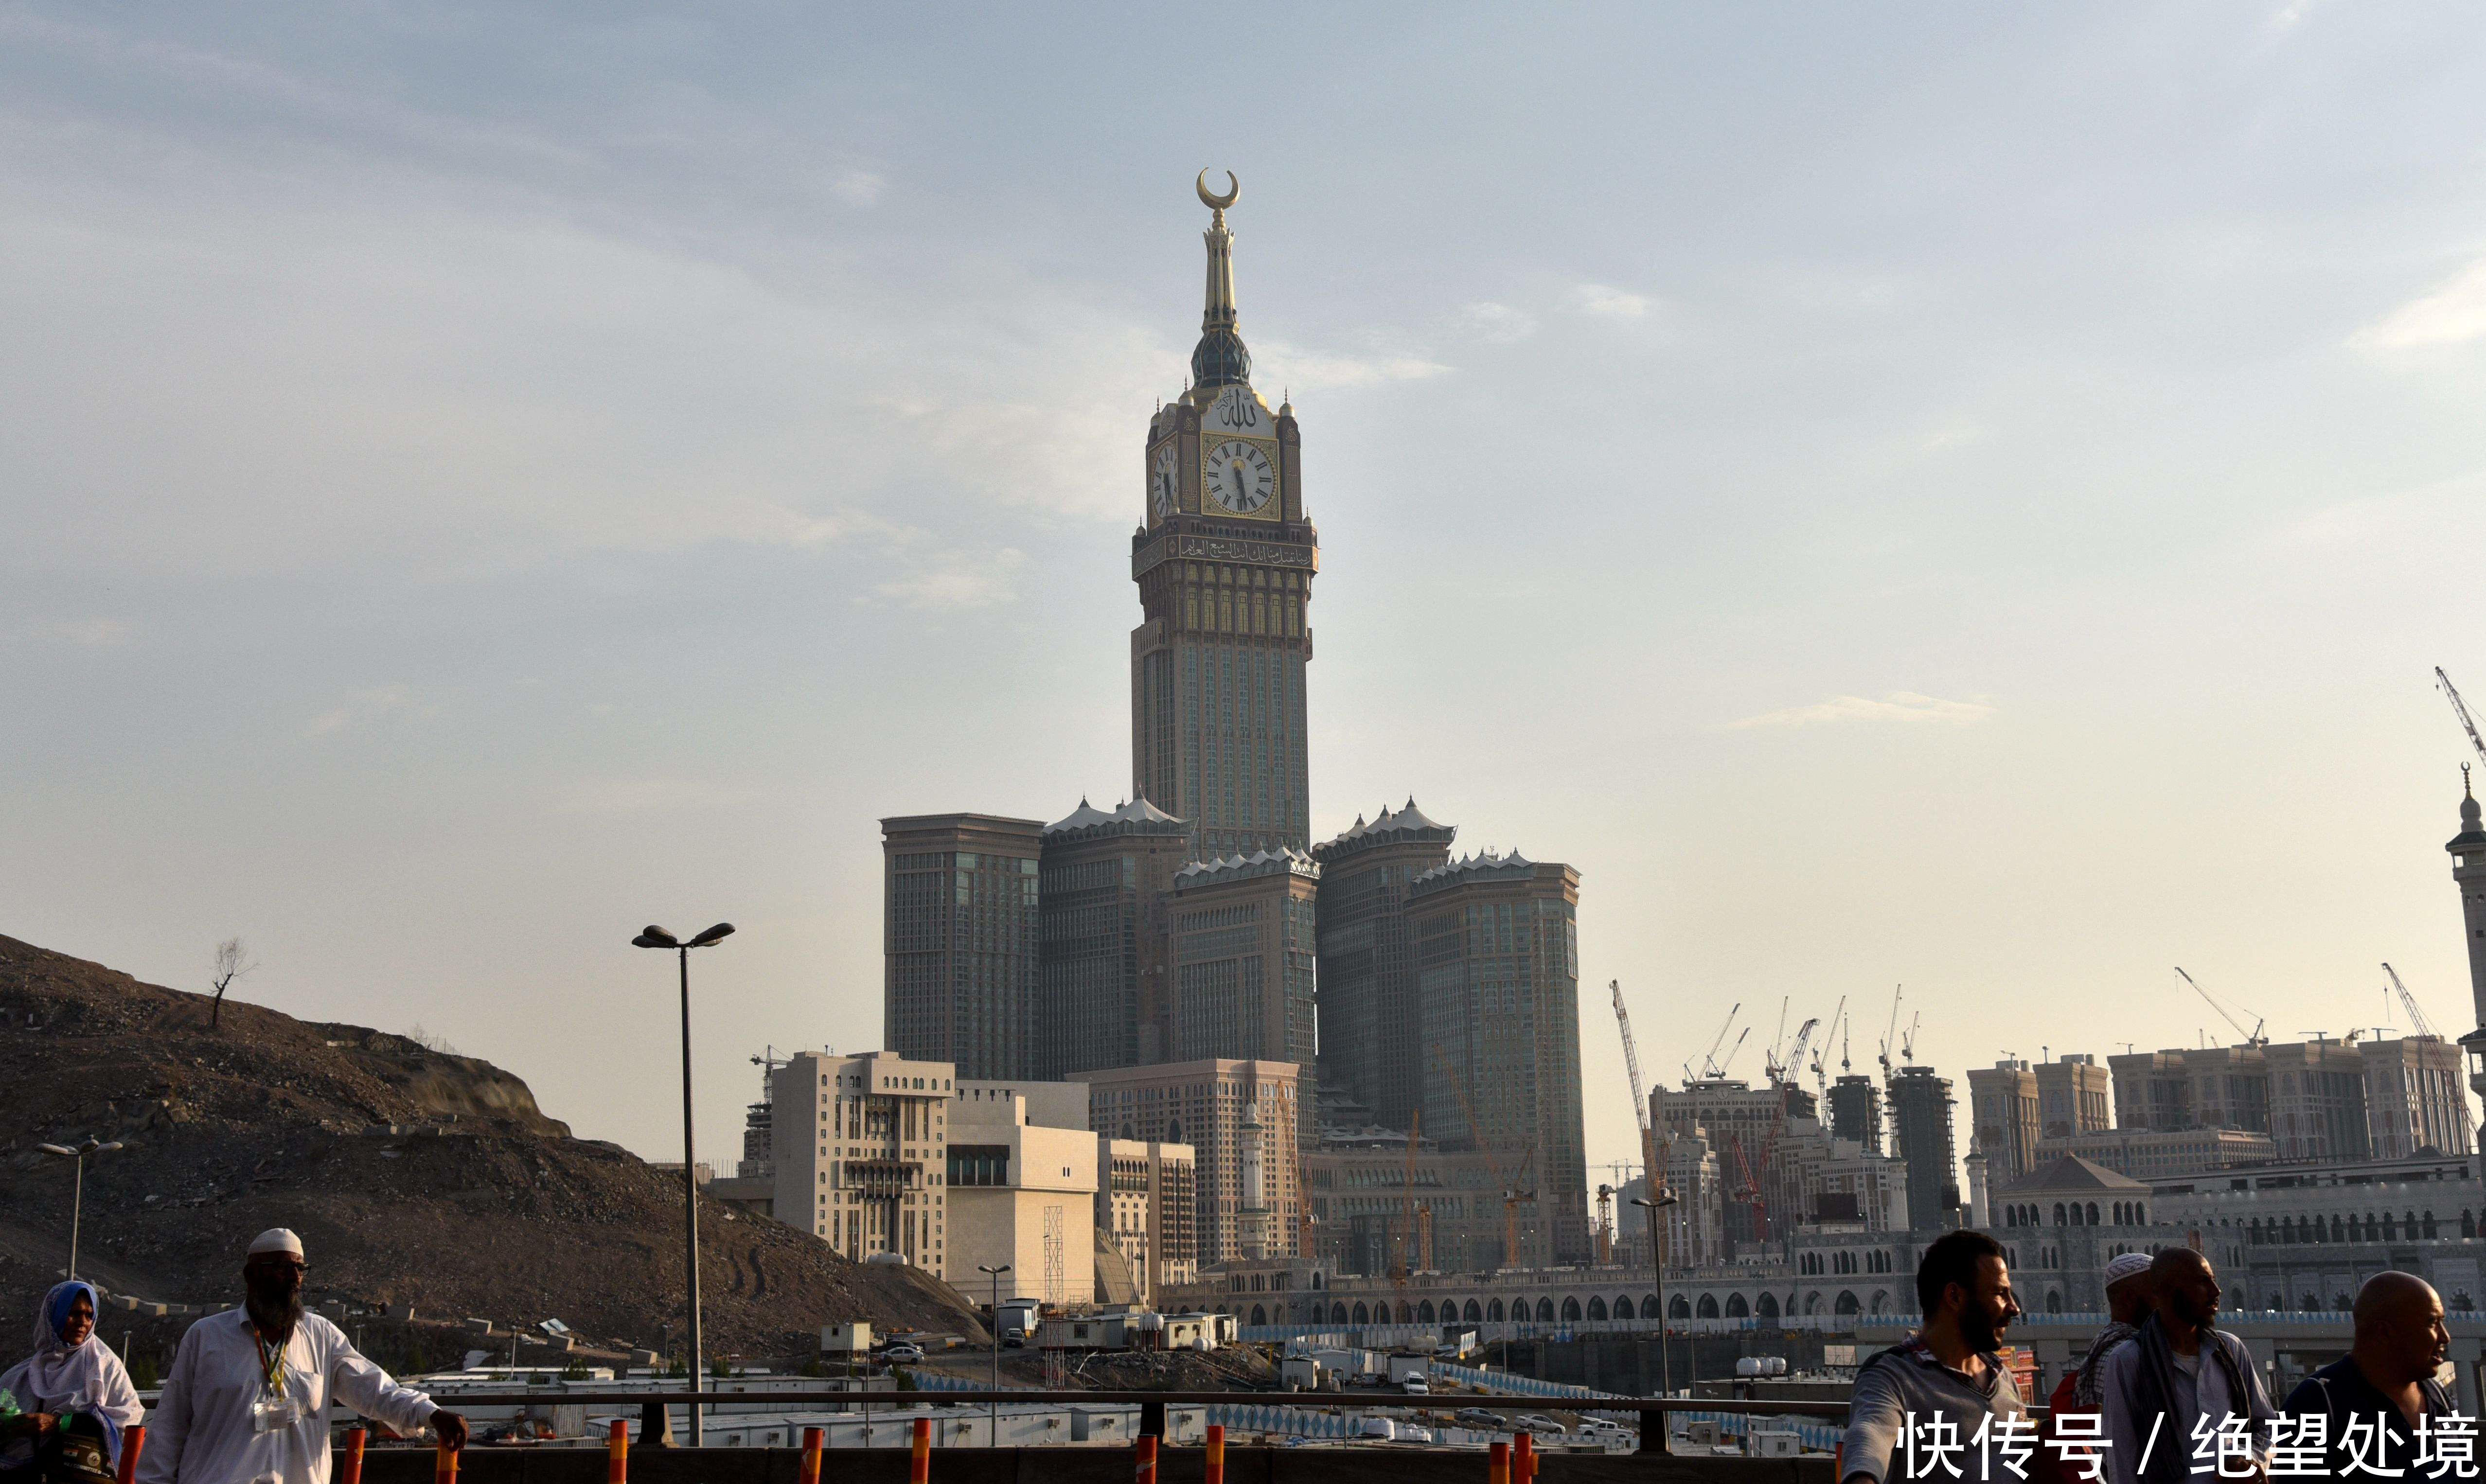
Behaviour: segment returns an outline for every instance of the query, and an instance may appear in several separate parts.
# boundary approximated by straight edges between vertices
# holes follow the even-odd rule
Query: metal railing
[[[437,1398],[453,1408],[565,1406],[664,1408],[719,1406],[749,1410],[758,1402],[774,1409],[815,1405],[840,1411],[943,1409],[999,1405],[1133,1406],[1140,1408],[1139,1437],[1164,1437],[1167,1406],[1248,1407],[1355,1411],[1414,1409],[1525,1414],[1546,1412],[1638,1415],[1638,1452],[1669,1452],[1667,1417],[1676,1414],[1842,1421],[1848,1413],[1847,1401],[1789,1401],[1721,1397],[1662,1398],[1616,1395],[1591,1397],[1418,1395],[1376,1389],[1370,1392],[961,1389],[860,1392],[841,1389],[792,1389],[764,1392],[576,1388],[443,1391]]]

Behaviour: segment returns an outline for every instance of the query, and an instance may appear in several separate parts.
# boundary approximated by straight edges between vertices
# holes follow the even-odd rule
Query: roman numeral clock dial
[[[1203,488],[1222,508],[1239,514],[1255,514],[1267,507],[1277,491],[1276,468],[1269,454],[1256,442],[1239,439],[1229,439],[1212,445],[1203,456]]]
[[[1175,513],[1178,491],[1179,457],[1175,444],[1170,441],[1159,447],[1152,459],[1148,479],[1151,508],[1160,521]]]

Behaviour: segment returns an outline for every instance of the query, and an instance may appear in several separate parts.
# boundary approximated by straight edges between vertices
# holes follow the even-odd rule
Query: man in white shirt
[[[2209,1259],[2190,1248],[2171,1248],[2156,1253],[2149,1273],[2156,1309],[2132,1339],[2124,1341],[2105,1360],[2101,1379],[2109,1470],[2114,1484],[2187,1484],[2193,1480],[2251,1478],[2265,1474],[2274,1412],[2252,1355],[2239,1338],[2214,1328],[2222,1293]]]
[[[252,1241],[244,1263],[245,1305],[202,1319],[185,1332],[154,1412],[138,1466],[141,1484],[326,1484],[331,1470],[327,1408],[333,1400],[407,1435],[428,1423],[443,1443],[461,1449],[468,1432],[462,1418],[397,1382],[355,1350],[337,1327],[318,1314],[305,1312],[300,1300],[306,1267],[302,1244],[292,1231],[275,1227]]]

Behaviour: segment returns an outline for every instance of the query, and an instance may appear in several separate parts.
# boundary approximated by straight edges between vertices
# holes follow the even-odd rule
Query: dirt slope
[[[36,1143],[119,1139],[130,1146],[90,1167],[80,1266],[115,1289],[177,1304],[236,1301],[238,1255],[252,1233],[280,1223],[300,1230],[311,1252],[313,1295],[525,1325],[556,1316],[597,1344],[654,1347],[683,1326],[681,1187],[618,1146],[577,1140],[539,1110],[524,1082],[493,1066],[365,1028],[313,1023],[232,1002],[211,1032],[206,997],[142,983],[125,975],[0,936],[0,1324],[19,1326],[60,1262],[71,1206],[67,1163],[35,1150]],[[788,1357],[812,1354],[820,1325],[864,1318],[882,1328],[980,1332],[969,1305],[946,1285],[911,1270],[852,1265],[804,1232],[703,1202],[701,1268],[709,1353]]]

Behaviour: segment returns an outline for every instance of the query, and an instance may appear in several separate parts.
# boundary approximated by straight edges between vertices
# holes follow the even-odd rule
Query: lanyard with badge
[[[283,1353],[290,1338],[271,1349],[254,1324],[252,1333],[261,1366],[261,1387],[252,1408],[253,1432],[262,1434],[290,1428],[301,1419],[303,1413],[299,1400],[291,1392],[286,1377]]]

